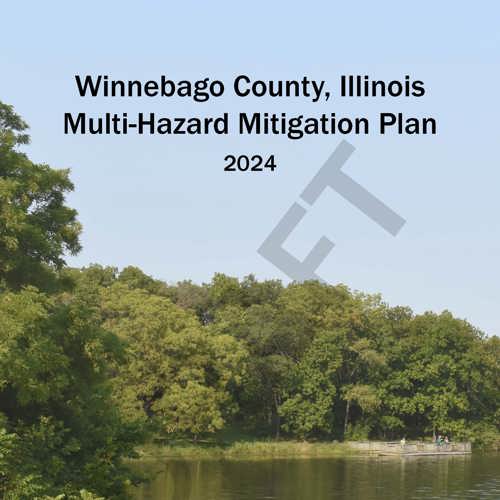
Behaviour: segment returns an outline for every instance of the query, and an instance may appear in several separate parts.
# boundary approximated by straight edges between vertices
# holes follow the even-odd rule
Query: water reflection
[[[155,479],[148,485],[144,485],[135,492],[137,500],[248,500],[253,499],[302,500],[361,499],[365,500],[414,499],[467,499],[500,499],[500,454],[463,456],[351,458],[244,461],[187,461],[177,460],[164,463],[152,462],[142,462],[141,468],[155,475]]]

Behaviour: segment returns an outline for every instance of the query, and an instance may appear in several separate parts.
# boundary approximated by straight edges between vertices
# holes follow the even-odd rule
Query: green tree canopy
[[[79,236],[81,228],[76,218],[77,212],[65,205],[65,195],[74,189],[67,170],[54,170],[47,165],[34,163],[23,153],[18,150],[18,146],[27,144],[30,137],[26,134],[27,126],[21,118],[13,112],[13,108],[0,102],[0,283],[15,289],[27,284],[33,284],[41,288],[47,288],[47,282],[54,278],[50,269],[60,269],[64,264],[64,253],[76,254],[80,249]]]
[[[25,496],[20,494],[15,498],[35,498],[26,492],[38,490],[46,494],[66,493],[72,494],[85,487],[115,498],[123,493],[128,475],[121,462],[121,456],[131,454],[139,436],[133,425],[122,422],[117,410],[110,405],[111,395],[107,376],[109,364],[120,358],[121,348],[116,337],[102,329],[97,311],[98,297],[88,290],[78,290],[70,297],[47,297],[35,289],[29,288],[20,292],[5,292],[0,295],[0,413],[3,417],[3,440],[7,442],[9,460],[0,470],[0,492],[9,493],[25,482],[23,489]]]
[[[175,305],[168,298],[154,295],[142,289],[133,289],[122,283],[117,283],[102,292],[102,310],[105,328],[115,333],[126,343],[127,362],[119,367],[116,388],[122,406],[128,416],[159,417],[165,429],[175,429],[195,436],[220,429],[224,423],[224,417],[232,414],[234,407],[229,390],[232,384],[240,384],[245,368],[246,350],[231,335],[213,335],[203,328],[194,314]]]

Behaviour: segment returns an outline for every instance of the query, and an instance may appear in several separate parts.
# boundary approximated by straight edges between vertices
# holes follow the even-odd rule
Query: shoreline
[[[323,458],[349,456],[362,456],[361,452],[352,448],[347,443],[288,441],[237,441],[227,445],[214,443],[210,444],[149,444],[138,449],[139,460],[150,459],[214,459],[219,460],[242,459],[275,459],[298,458]]]
[[[197,443],[148,444],[138,449],[139,456],[137,460],[160,459],[199,459],[222,460],[248,460],[271,459],[316,458],[357,457],[367,457],[388,456],[374,450],[360,449],[348,442],[315,442],[293,441],[237,441],[229,444],[211,443]],[[473,448],[472,453],[490,452],[498,452],[498,446],[489,448]],[[463,456],[470,455],[470,453],[452,453],[443,452],[431,454],[435,456]],[[398,453],[391,456],[405,456],[405,453]],[[430,456],[422,454],[412,454],[412,456]]]

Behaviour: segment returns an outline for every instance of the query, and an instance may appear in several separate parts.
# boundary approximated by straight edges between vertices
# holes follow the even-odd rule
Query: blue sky
[[[357,150],[343,170],[408,220],[400,234],[394,239],[332,191],[324,193],[286,244],[297,257],[304,257],[323,234],[337,245],[317,271],[325,280],[368,292],[381,292],[388,303],[409,305],[417,311],[448,309],[491,334],[500,333],[500,287],[499,106],[500,6],[498,2],[306,2],[95,2],[10,2],[2,6],[0,76],[0,100],[14,105],[31,126],[32,144],[27,150],[33,159],[58,167],[71,167],[76,189],[69,202],[78,209],[84,228],[82,254],[68,260],[73,266],[97,262],[121,267],[131,264],[169,282],[185,279],[207,282],[215,271],[238,276],[254,273],[260,278],[287,278],[255,252],[257,248],[336,146],[342,137],[310,137],[294,142],[282,137],[149,137],[63,136],[63,115],[66,111],[91,113],[153,111],[162,115],[216,115],[223,112],[264,111],[311,115],[323,112],[372,116],[381,111],[400,111],[410,116],[433,115],[438,121],[438,135],[413,137],[371,135],[348,138]],[[305,76],[334,83],[342,73],[368,74],[379,79],[403,78],[406,74],[425,81],[426,97],[418,99],[361,99],[313,103],[304,99],[237,99],[229,93],[222,99],[202,104],[184,100],[79,98],[73,78],[75,74],[107,74],[115,78],[154,79],[164,74],[175,80],[211,77],[224,80],[229,88],[232,78],[243,72],[257,79],[296,79]],[[273,173],[233,174],[223,173],[223,156],[230,153],[274,153],[279,168]]]

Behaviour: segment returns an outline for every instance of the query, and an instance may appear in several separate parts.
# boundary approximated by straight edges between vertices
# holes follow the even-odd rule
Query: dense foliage
[[[122,463],[122,457],[131,455],[141,436],[136,425],[124,420],[118,407],[112,404],[111,365],[124,360],[124,349],[117,337],[103,328],[100,311],[100,289],[91,283],[78,285],[65,283],[60,274],[64,265],[63,251],[78,251],[80,227],[76,220],[76,212],[65,205],[65,192],[72,189],[67,172],[54,170],[47,166],[35,164],[17,150],[17,145],[27,143],[26,126],[10,107],[0,103],[0,497],[8,499],[29,499],[63,495],[91,498],[85,488],[112,498],[124,496],[127,482],[133,479]]]
[[[64,252],[78,252],[80,227],[74,211],[65,205],[65,194],[73,188],[67,172],[32,163],[17,147],[27,142],[26,126],[10,107],[0,103],[0,497],[8,499],[57,498],[125,498],[127,486],[135,479],[122,462],[146,436],[163,440],[198,439],[236,431],[257,437],[307,439],[341,439],[421,437],[439,433],[483,443],[498,436],[500,421],[500,338],[486,336],[465,321],[453,317],[449,312],[415,315],[409,308],[388,306],[377,296],[354,293],[346,287],[310,282],[285,285],[276,280],[258,282],[252,275],[241,280],[217,273],[209,284],[198,285],[188,281],[168,285],[131,266],[122,270],[96,265],[81,269],[65,268]]]
[[[32,163],[16,146],[28,143],[27,126],[20,117],[16,115],[11,107],[0,102],[0,286],[4,285],[17,289],[23,285],[34,284],[41,288],[49,288],[53,277],[48,266],[58,268],[64,265],[63,252],[76,253],[81,249],[78,238],[81,228],[76,219],[76,211],[65,205],[64,193],[73,189],[68,170],[53,170],[48,165]]]
[[[76,282],[92,279],[100,284],[102,325],[124,341],[128,362],[117,369],[114,382],[120,396],[120,405],[129,417],[161,422],[157,432],[195,437],[225,428],[236,428],[257,436],[276,437],[281,433],[292,438],[342,439],[420,437],[446,432],[455,439],[484,440],[498,432],[500,415],[500,341],[498,337],[486,337],[466,321],[455,318],[448,312],[416,315],[408,308],[387,306],[378,296],[353,293],[344,286],[334,286],[313,282],[283,286],[277,281],[258,282],[251,275],[241,281],[218,273],[209,284],[201,285],[185,282],[170,286],[142,275],[139,269],[128,267],[120,273],[115,269],[92,266],[86,269],[71,271]]]

